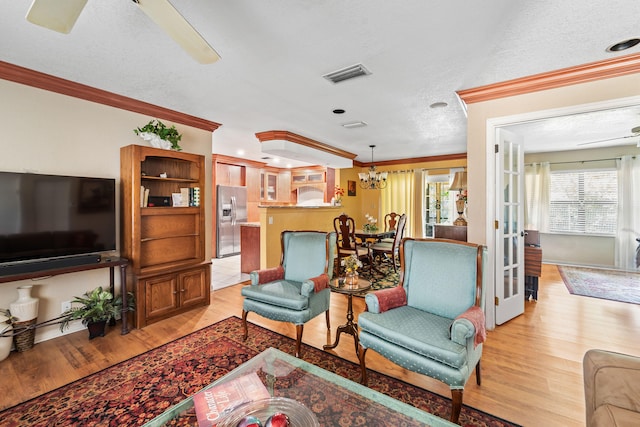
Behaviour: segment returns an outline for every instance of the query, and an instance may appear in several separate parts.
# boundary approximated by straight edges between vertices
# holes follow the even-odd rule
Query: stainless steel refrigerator
[[[217,238],[216,253],[217,258],[239,254],[240,252],[240,224],[247,221],[247,187],[227,186],[217,185],[217,221],[216,234]]]

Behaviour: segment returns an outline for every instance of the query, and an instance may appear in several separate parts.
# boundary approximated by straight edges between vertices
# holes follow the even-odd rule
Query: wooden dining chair
[[[395,212],[391,212],[387,214],[384,216],[385,231],[395,230],[400,214],[399,214]]]
[[[358,242],[355,235],[355,220],[351,217],[345,214],[342,214],[334,219],[334,228],[337,235],[337,261],[336,272],[337,274],[341,271],[341,259],[355,254],[361,260],[366,260],[371,268],[373,264],[370,248],[365,242],[361,243]]]
[[[389,261],[392,263],[395,273],[398,269],[398,262],[399,250],[403,237],[407,218],[406,214],[402,214],[399,218],[396,233],[391,243],[385,242],[384,241],[375,243],[370,247],[372,254],[373,260],[380,259],[384,261]]]
[[[398,221],[402,215],[395,212],[391,212],[385,215],[384,220],[385,231],[391,231],[396,230]],[[389,238],[385,238],[381,239],[381,242],[386,243],[393,243],[394,239],[393,237]]]

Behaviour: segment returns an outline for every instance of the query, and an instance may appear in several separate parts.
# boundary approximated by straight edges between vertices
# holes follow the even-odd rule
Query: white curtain
[[[386,213],[395,212],[401,214],[403,213],[407,215],[407,219],[404,236],[406,237],[413,236],[416,219],[414,213],[415,200],[414,177],[414,173],[411,169],[406,171],[397,171],[389,172],[387,183],[387,187],[381,191],[381,214],[383,218]]]
[[[426,220],[424,216],[426,210],[424,206],[425,198],[425,171],[419,170],[414,172],[414,202],[413,211],[411,216],[412,232],[411,236],[420,238],[425,237],[425,224]]]
[[[635,239],[640,237],[640,159],[634,156],[624,156],[616,161],[618,173],[618,228],[615,249],[615,266],[620,269],[631,270],[636,269],[636,248],[638,244]]]
[[[549,162],[543,162],[539,164],[535,163],[525,166],[525,219],[526,229],[537,230],[541,232],[549,232],[548,218],[549,206],[549,200],[550,166]]]

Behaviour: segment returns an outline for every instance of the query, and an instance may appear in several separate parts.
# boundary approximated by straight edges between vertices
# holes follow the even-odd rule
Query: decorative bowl
[[[220,419],[217,427],[237,427],[241,420],[249,415],[257,418],[261,421],[263,426],[268,418],[276,413],[282,413],[288,416],[291,426],[321,427],[314,413],[303,404],[291,399],[279,397],[273,397],[271,398],[258,400],[242,404],[234,408]]]

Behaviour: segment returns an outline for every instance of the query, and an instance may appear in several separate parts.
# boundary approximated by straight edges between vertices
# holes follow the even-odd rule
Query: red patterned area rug
[[[640,304],[640,273],[622,271],[616,270],[568,266],[558,266],[560,274],[568,290],[572,294],[630,303]]]
[[[275,347],[290,354],[294,353],[295,341],[289,338],[250,323],[249,337],[245,343],[242,339],[241,320],[235,316],[217,323],[33,399],[0,412],[0,426],[138,426],[148,421],[269,347]],[[369,377],[370,387],[392,397],[439,416],[448,420],[450,404],[449,399],[371,370]],[[359,380],[359,365],[305,344],[302,350],[302,359],[354,381]],[[460,417],[461,426],[516,426],[514,424],[478,410],[464,405]],[[350,425],[390,425],[387,420],[380,420],[377,424],[362,420],[361,413],[343,413],[340,418]],[[350,406],[344,405],[343,411],[354,411]],[[193,426],[198,426],[194,419]]]

